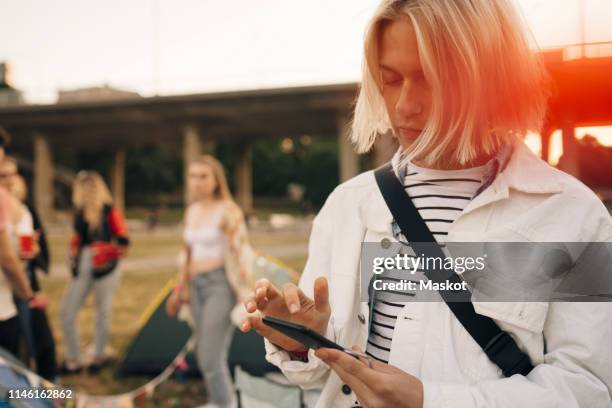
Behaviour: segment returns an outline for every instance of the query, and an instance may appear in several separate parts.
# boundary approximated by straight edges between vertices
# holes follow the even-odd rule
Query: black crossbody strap
[[[440,295],[458,320],[484,351],[490,360],[498,366],[507,378],[515,374],[527,375],[533,368],[528,355],[520,350],[513,338],[496,324],[494,320],[489,317],[477,314],[470,300],[469,293],[458,293],[454,291],[441,291]],[[446,257],[438,245],[432,245],[436,240],[424,221],[392,169],[391,162],[375,170],[375,179],[387,205],[402,233],[411,244],[414,250],[424,254],[428,257]],[[447,274],[429,270],[424,273],[429,280],[436,282],[462,282],[461,278],[454,272]]]

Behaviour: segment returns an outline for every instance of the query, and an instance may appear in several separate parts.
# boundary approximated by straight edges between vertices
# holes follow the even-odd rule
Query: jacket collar
[[[490,203],[508,198],[510,189],[532,194],[552,194],[561,192],[563,188],[562,178],[557,171],[539,158],[523,143],[519,142],[501,149],[492,161],[488,163],[491,180],[485,183],[485,188],[477,194],[464,210],[463,215]],[[373,173],[371,171],[371,187],[369,192],[363,196],[359,203],[359,217],[364,226],[371,230],[381,232],[390,231],[393,218],[376,184]],[[400,158],[400,149],[394,155],[391,161],[394,170],[401,178],[405,172],[398,165]]]
[[[508,187],[525,193],[546,194],[558,193],[563,191],[564,184],[563,177],[559,171],[548,164],[538,157],[523,143],[517,143],[514,148],[514,152],[509,160],[508,165],[504,172],[506,181]]]
[[[563,182],[557,170],[553,168],[538,157],[523,143],[519,142],[512,146],[512,151],[506,166],[496,173],[495,177],[481,193],[473,198],[463,211],[463,215],[496,201],[507,199],[510,194],[510,189],[531,194],[554,194],[563,191]]]

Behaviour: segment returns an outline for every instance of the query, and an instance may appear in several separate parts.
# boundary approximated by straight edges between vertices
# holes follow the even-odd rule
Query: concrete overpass
[[[346,136],[349,117],[357,91],[357,83],[331,85],[143,98],[131,98],[109,101],[0,108],[0,124],[14,135],[14,142],[19,152],[30,152],[33,163],[35,204],[44,218],[53,215],[54,150],[74,145],[83,150],[104,146],[114,153],[110,184],[117,204],[123,205],[126,149],[131,146],[158,143],[174,144],[182,147],[182,155],[185,163],[217,143],[234,143],[240,156],[235,173],[236,199],[246,212],[252,211],[251,153],[253,142],[260,138],[274,138],[307,134],[337,138],[339,146],[340,181],[346,180],[359,172],[358,160]],[[553,94],[549,103],[547,121],[541,133],[543,158],[547,160],[550,135],[556,129],[563,129],[564,160],[560,164],[562,169],[579,177],[574,127],[612,124],[612,43],[592,43],[543,52],[542,56],[553,81]],[[388,159],[395,148],[390,138],[385,138],[376,145],[371,157],[371,164],[376,165]]]
[[[340,182],[358,174],[358,160],[346,136],[350,111],[358,90],[355,83],[332,85],[144,98],[131,98],[111,101],[0,108],[0,122],[14,137],[15,149],[21,152],[32,152],[35,203],[43,217],[48,218],[53,214],[53,188],[54,172],[53,151],[71,146],[82,150],[104,147],[115,154],[110,183],[117,204],[123,206],[126,147],[158,143],[181,144],[185,164],[202,152],[209,150],[214,143],[230,143],[235,145],[239,155],[235,181],[237,202],[248,212],[252,210],[251,173],[251,152],[253,142],[260,138],[274,138],[306,134],[337,138],[339,144]],[[376,162],[381,162],[389,156],[391,150],[387,148]]]
[[[552,82],[552,93],[548,106],[547,120],[541,133],[542,143],[542,156],[544,160],[548,159],[550,137],[555,130],[561,129],[563,137],[563,160],[558,164],[561,169],[580,178],[578,150],[575,134],[575,127],[602,126],[612,125],[612,42],[600,42],[595,43],[573,45],[560,49],[546,51],[541,54],[551,78]]]

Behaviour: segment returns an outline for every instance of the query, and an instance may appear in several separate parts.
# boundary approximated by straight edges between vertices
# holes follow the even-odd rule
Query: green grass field
[[[121,272],[120,283],[114,299],[109,345],[117,354],[120,360],[132,339],[139,329],[139,320],[147,307],[162,288],[176,273],[176,268],[167,266],[169,262],[165,262],[165,266],[148,266],[144,269],[132,268]],[[132,243],[127,262],[166,258],[174,259],[181,246],[180,232],[175,230],[152,233],[140,233],[132,235]],[[78,391],[82,391],[92,395],[107,395],[129,391],[146,382],[149,378],[134,377],[117,379],[114,376],[114,367],[108,367],[95,376],[85,374],[63,377],[63,384]],[[172,379],[157,388],[154,398],[138,406],[193,406],[205,402],[204,388],[201,381],[191,380],[180,382]],[[62,341],[62,333],[59,323],[59,311],[63,293],[69,280],[68,276],[58,276],[53,274],[42,279],[42,286],[50,301],[48,311],[56,341],[58,361],[62,361],[63,350]],[[263,233],[251,234],[251,240],[255,249],[265,254],[267,247],[296,244],[304,244],[307,240],[307,234],[286,233]],[[89,296],[78,317],[78,322],[83,348],[92,341],[94,329],[94,307],[93,296]],[[53,267],[56,271],[64,267],[67,257],[68,237],[60,234],[49,237]],[[301,271],[306,260],[306,255],[277,257],[283,262],[296,270]]]

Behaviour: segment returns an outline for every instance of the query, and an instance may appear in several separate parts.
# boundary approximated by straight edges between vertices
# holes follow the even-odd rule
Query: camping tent
[[[168,317],[165,311],[165,301],[170,294],[169,290],[157,303],[146,322],[132,342],[119,368],[119,375],[133,375],[137,374],[156,375],[169,365],[187,342],[191,335],[191,329],[187,323]],[[229,358],[229,364],[232,371],[235,366],[239,365],[246,371],[254,375],[261,376],[267,372],[274,371],[275,367],[266,362],[264,356],[265,352],[262,338],[254,332],[244,333],[236,330],[230,347]],[[188,374],[198,375],[197,367],[193,354],[188,354],[187,363],[189,367]]]
[[[139,374],[156,375],[169,365],[186,343],[191,335],[191,330],[188,324],[182,321],[168,317],[165,311],[165,302],[172,290],[174,283],[171,279],[149,306],[141,319],[141,328],[129,347],[119,369],[119,375],[128,375]],[[264,359],[265,352],[262,338],[254,332],[243,333],[236,329],[230,348],[229,357],[230,368],[233,373],[235,366],[240,366],[244,371],[256,376],[263,376],[265,373],[278,370]],[[297,281],[297,273],[277,260],[270,257],[256,255],[254,259],[253,276],[253,281],[264,277],[279,286],[286,282]],[[188,355],[187,360],[190,374],[196,375],[198,371],[193,355]]]

